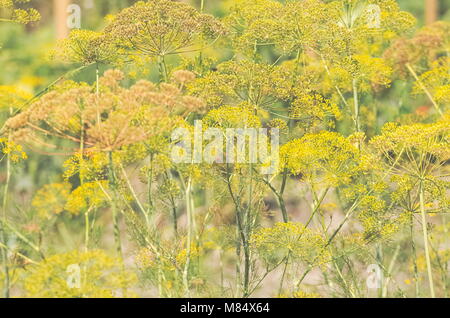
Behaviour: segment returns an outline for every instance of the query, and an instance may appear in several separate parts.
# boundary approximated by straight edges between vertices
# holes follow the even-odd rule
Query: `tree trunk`
[[[62,39],[67,37],[69,32],[67,21],[68,16],[67,9],[70,3],[70,0],[53,0],[53,11],[55,27],[55,32],[57,39]]]
[[[428,25],[436,21],[438,18],[439,5],[438,0],[425,0],[425,21],[426,25]]]

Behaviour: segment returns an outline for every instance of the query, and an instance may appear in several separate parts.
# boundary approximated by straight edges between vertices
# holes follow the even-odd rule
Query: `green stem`
[[[186,260],[184,269],[183,274],[183,282],[185,290],[185,296],[188,297],[190,296],[189,279],[189,272],[191,257],[191,249],[193,238],[193,227],[192,220],[193,222],[192,198],[191,200],[192,192],[192,180],[193,179],[189,178],[185,191],[185,195],[187,215],[187,237],[186,256]]]
[[[406,66],[408,70],[413,76],[415,80],[416,80],[420,87],[425,93],[430,100],[437,112],[442,116],[443,116],[443,112],[442,111],[430,92],[423,83],[413,68],[408,62],[406,65]]]
[[[282,214],[283,222],[285,223],[289,222],[289,219],[284,198],[284,193],[287,181],[287,170],[283,171],[283,176],[282,183],[280,191],[277,191],[268,180],[262,178],[262,181],[268,186],[275,196],[276,198]]]
[[[160,82],[168,82],[168,75],[167,66],[165,60],[165,56],[163,55],[159,55],[158,58],[159,74],[160,78]]]
[[[201,0],[200,8],[200,12],[203,13],[204,9],[204,0]]]
[[[113,229],[115,244],[116,251],[121,259],[123,259],[120,232],[118,221],[118,208],[117,203],[115,198],[112,198],[111,202],[111,206],[113,223]],[[108,152],[109,162],[109,176],[111,188],[115,196],[118,197],[118,187],[117,180],[114,168],[113,157],[112,151]]]
[[[6,182],[4,187],[2,209],[2,217],[3,223],[0,228],[0,241],[3,245],[7,246],[6,236],[5,225],[7,221],[6,217],[7,199],[9,187],[11,176],[11,162],[9,153],[6,157]],[[2,249],[1,256],[2,254],[3,267],[4,277],[5,275],[3,293],[4,298],[10,298],[10,281],[8,259],[8,253],[6,249]]]
[[[353,88],[353,92],[354,106],[354,114],[355,128],[356,132],[360,132],[360,128],[359,107],[359,100],[357,86],[357,80],[355,79],[354,78],[352,84]]]
[[[153,155],[151,155],[150,158],[150,168],[147,172],[147,195],[148,205],[147,212],[145,218],[146,218],[147,226],[149,226],[150,221],[150,217],[152,214],[154,209],[153,198],[152,190],[153,176]]]
[[[286,257],[286,258],[283,270],[282,275],[279,286],[278,292],[278,296],[280,296],[282,292],[283,288],[283,286],[286,275],[289,262],[290,255],[291,251],[289,251],[287,256]]]
[[[427,224],[425,208],[424,197],[424,189],[423,180],[421,180],[419,188],[420,207],[422,219],[422,227],[424,244],[427,269],[427,273],[429,282],[430,293],[432,298],[435,298],[435,295],[433,279],[432,274],[431,259],[429,251],[428,236]]]
[[[87,210],[86,211],[84,215],[85,217],[85,252],[88,252],[89,248],[89,228],[90,224],[89,219],[89,209]]]
[[[415,284],[415,295],[417,299],[420,295],[419,280],[418,268],[417,263],[417,255],[415,243],[414,238],[414,228],[413,215],[411,212],[410,223],[410,234],[411,246],[413,257],[414,280]]]
[[[100,91],[99,86],[99,65],[100,64],[96,63],[96,100],[97,124],[99,125],[101,121],[101,118],[99,108],[99,95]]]
[[[250,163],[249,168],[250,179],[249,182],[248,197],[249,195],[246,214],[245,227],[244,226],[245,231],[244,235],[245,239],[243,242],[244,252],[244,275],[243,296],[248,298],[249,294],[250,268],[250,252],[249,241],[252,230],[252,221],[251,217],[253,196],[253,167]]]

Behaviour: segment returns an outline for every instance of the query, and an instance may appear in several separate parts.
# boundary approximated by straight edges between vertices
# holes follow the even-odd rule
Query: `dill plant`
[[[53,57],[73,65],[73,71],[62,76],[34,97],[13,86],[0,86],[0,164],[6,167],[1,226],[2,286],[7,298],[13,284],[20,295],[32,297],[129,297],[137,295],[165,297],[248,297],[261,295],[275,297],[367,297],[373,294],[365,288],[364,275],[367,266],[376,262],[385,277],[377,296],[448,296],[448,229],[449,91],[449,23],[441,21],[418,30],[414,18],[393,0],[278,1],[270,0],[233,0],[221,20],[205,12],[212,4],[202,0],[199,8],[173,0],[140,1],[108,18],[102,31],[74,30],[68,38],[59,43]],[[174,162],[170,153],[184,138],[172,139],[172,132],[178,127],[195,136],[197,120],[202,120],[202,129],[215,128],[227,143],[227,129],[263,129],[280,131],[280,158],[276,172],[268,176],[259,172],[266,162]],[[28,158],[24,151],[42,148],[65,152],[60,177],[36,190],[22,218],[13,215],[10,188],[12,166]],[[0,1],[11,15],[1,21],[31,22],[37,19],[36,11],[15,11],[12,1]],[[78,264],[81,270],[81,289],[72,290],[65,285],[66,266]],[[403,98],[396,87],[403,84],[408,98],[389,123],[382,107],[393,107],[391,101]],[[93,65],[96,70],[94,83],[69,80],[74,73],[83,74]],[[369,4],[380,8],[379,27],[370,27]],[[12,264],[27,270],[17,270],[18,283],[10,280]],[[10,248],[6,238],[15,236],[21,249]],[[431,106],[421,113],[417,100]],[[189,140],[194,148],[197,141],[206,148],[207,140]],[[140,69],[141,75],[127,73],[132,67]],[[266,138],[258,146],[272,147]],[[311,277],[321,284],[310,284]],[[277,278],[275,286],[268,277]]]

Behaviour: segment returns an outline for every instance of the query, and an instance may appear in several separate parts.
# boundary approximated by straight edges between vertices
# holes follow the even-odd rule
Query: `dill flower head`
[[[173,130],[173,126],[179,122],[179,115],[185,115],[192,112],[201,112],[204,107],[203,101],[196,97],[185,95],[182,88],[176,84],[164,83],[159,86],[147,81],[140,81],[128,89],[121,86],[120,82],[123,78],[123,74],[116,70],[108,70],[99,81],[100,85],[98,94],[95,87],[82,83],[65,82],[58,86],[28,107],[25,111],[9,119],[5,125],[9,128],[17,130],[25,128],[31,128],[37,133],[66,139],[78,143],[82,140],[87,147],[96,147],[103,151],[111,151],[133,144],[145,141],[154,136],[161,135]]]
[[[265,0],[240,0],[234,2],[230,13],[224,20],[229,27],[230,31],[229,35],[236,50],[241,52],[245,52],[251,55],[254,51],[255,45],[263,45],[272,43],[278,24],[277,22],[280,17],[280,11],[283,5],[277,1]]]
[[[393,42],[384,54],[385,58],[394,69],[400,76],[405,77],[408,73],[406,67],[408,65],[416,66],[420,69],[430,67],[433,63],[436,57],[450,51],[450,22],[439,21],[418,30],[412,38],[400,38]]]
[[[310,183],[321,184],[325,186],[332,186],[344,184],[349,184],[354,176],[358,174],[360,167],[360,154],[358,148],[353,145],[350,139],[334,132],[323,131],[316,134],[308,134],[301,138],[293,140],[282,146],[280,152],[283,163],[283,167],[288,169],[292,174],[301,176],[303,180]]]
[[[258,128],[261,126],[261,122],[259,118],[253,114],[250,110],[244,108],[229,106],[224,106],[217,109],[212,110],[204,117],[204,121],[207,126],[212,127],[225,129],[228,128]]]
[[[12,163],[19,163],[24,160],[25,160],[29,157],[27,155],[24,151],[22,146],[7,138],[1,138],[0,136],[0,162],[8,155]]]
[[[196,77],[195,74],[189,71],[183,70],[177,70],[172,74],[172,78],[173,82],[178,83],[182,85],[184,85],[195,80]]]
[[[270,106],[275,102],[279,94],[278,89],[285,80],[282,73],[276,67],[263,63],[256,63],[250,60],[242,60],[238,61],[229,61],[219,64],[216,72],[210,72],[205,76],[197,79],[188,86],[188,91],[200,97],[206,101],[209,107],[216,107],[228,103],[238,103],[246,102],[253,105],[258,109]]]
[[[310,265],[318,265],[326,262],[329,257],[329,253],[325,249],[327,240],[322,235],[307,228],[302,223],[287,222],[289,223],[277,223],[271,228],[262,228],[256,231],[251,237],[250,244],[264,260],[270,264],[274,263],[278,260],[282,259],[289,254],[295,260],[306,263]]]
[[[98,32],[87,30],[73,29],[67,38],[60,41],[54,53],[55,57],[67,62],[76,63],[80,63],[84,65],[89,65],[94,63],[109,64],[116,60],[117,56],[117,50],[105,34]]]
[[[310,48],[316,48],[319,40],[325,36],[328,31],[330,24],[337,21],[336,13],[332,6],[320,0],[308,0],[304,1],[293,1],[287,2],[282,11],[281,17],[278,21],[277,29],[275,37],[275,42],[283,51],[288,53],[304,51]]]
[[[299,90],[295,90],[294,99],[290,106],[290,117],[301,120],[306,121],[311,125],[313,125],[318,122],[321,122],[326,119],[330,117],[334,117],[339,119],[341,116],[341,112],[338,106],[330,100],[326,99],[321,95],[317,93],[311,92],[305,92],[300,89]]]
[[[412,29],[416,22],[415,18],[410,14],[400,10],[399,6],[395,0],[367,1],[359,0],[342,0],[329,3],[328,9],[335,22],[336,23],[328,23],[326,30],[320,40],[319,50],[327,59],[336,60],[357,54],[366,54],[372,56],[380,56],[385,48],[394,40],[398,38]],[[372,12],[370,5],[376,5],[380,12]],[[376,22],[377,26],[371,25],[372,22]]]
[[[81,179],[87,182],[92,181],[105,179],[107,174],[106,169],[108,162],[108,157],[104,152],[91,150],[87,150],[82,153],[78,152],[64,162],[63,166],[65,169],[63,176],[65,180],[69,181],[71,177],[77,176]]]
[[[444,106],[450,105],[450,57],[441,57],[432,63],[431,69],[427,71],[420,75],[420,83],[416,82],[413,89],[413,93],[418,95],[424,93],[422,86],[423,84],[432,95],[435,98],[436,102]]]
[[[28,100],[33,97],[31,94],[18,88],[15,86],[10,86],[0,85],[0,111],[7,110],[11,108],[17,108],[21,106]]]
[[[97,209],[107,204],[108,199],[106,191],[108,190],[108,182],[104,181],[96,181],[94,182],[88,182],[81,185],[73,191],[68,195],[66,203],[64,209],[72,214],[77,215],[84,211],[88,211],[92,209]]]
[[[192,46],[203,38],[215,38],[225,33],[225,29],[216,19],[209,15],[200,13],[193,8],[185,3],[167,0],[153,0],[151,1],[139,1],[131,7],[125,9],[112,18],[111,22],[105,29],[105,33],[115,40],[119,46],[153,56],[163,56],[169,54],[173,54],[182,52],[182,50]]]
[[[24,282],[24,287],[28,297],[57,298],[98,298],[129,297],[134,296],[125,290],[129,288],[136,282],[137,278],[134,273],[123,270],[120,265],[121,261],[108,256],[106,253],[100,250],[93,250],[85,253],[77,251],[53,255],[36,265],[30,265],[28,274]],[[78,283],[80,288],[74,288],[68,282],[75,284]]]
[[[0,9],[1,13],[6,12],[5,16],[0,15],[0,18],[8,20],[12,22],[15,22],[23,24],[27,24],[31,22],[35,22],[40,20],[40,15],[38,11],[32,8],[28,9],[19,9],[15,6],[18,4],[28,3],[32,0],[0,0]]]
[[[449,118],[444,118],[436,123],[428,124],[423,124],[419,123],[410,125],[399,125],[392,123],[388,123],[383,127],[382,134],[373,138],[370,143],[374,149],[388,165],[395,164],[395,171],[408,171],[416,174],[421,178],[423,173],[430,174],[442,164],[450,159],[449,135],[450,131]]]
[[[51,218],[52,215],[57,215],[63,212],[65,205],[70,193],[71,187],[70,183],[54,183],[46,185],[37,191],[31,203],[33,207],[36,211],[39,218],[46,219]]]
[[[409,212],[419,208],[418,196],[419,186],[424,188],[424,201],[432,206],[425,208],[437,211],[448,210],[450,203],[448,199],[448,191],[450,184],[442,175],[442,167],[450,158],[449,138],[450,128],[448,117],[436,123],[428,124],[397,125],[391,123],[385,125],[381,135],[373,138],[370,143],[383,166],[385,170],[389,168],[391,182],[397,186],[391,195],[392,200]]]

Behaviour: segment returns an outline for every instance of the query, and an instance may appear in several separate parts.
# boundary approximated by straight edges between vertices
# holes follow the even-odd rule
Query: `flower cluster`
[[[337,133],[333,132],[322,131],[316,134],[308,134],[299,139],[293,140],[282,146],[280,151],[283,162],[283,168],[288,169],[293,175],[298,175],[308,183],[314,183],[329,186],[344,184],[348,184],[352,182],[352,178],[356,176],[360,170],[359,160],[360,154],[358,148],[353,145],[349,139]]]
[[[326,240],[322,235],[304,227],[302,223],[277,223],[271,228],[262,228],[252,235],[250,243],[253,248],[267,261],[272,263],[277,260],[282,259],[288,255],[297,261],[304,262],[310,265],[315,265],[324,263],[328,261],[330,256],[326,249]]]
[[[32,8],[28,9],[23,9],[17,8],[17,5],[30,2],[32,0],[0,0],[0,8],[9,13],[5,16],[0,16],[0,22],[4,21],[8,21],[15,22],[23,24],[27,24],[31,22],[35,22],[40,20],[40,15],[38,11]]]
[[[73,251],[68,253],[52,255],[30,269],[30,272],[25,280],[24,285],[28,297],[63,298],[96,298],[131,297],[134,295],[126,290],[136,281],[136,276],[129,272],[123,271],[120,267],[120,261],[109,256],[100,250],[94,250],[84,253]]]
[[[131,7],[125,9],[112,18],[110,22],[105,29],[105,33],[111,38],[116,40],[118,46],[152,56],[163,56],[171,54],[179,53],[195,44],[204,38],[215,38],[225,33],[224,27],[210,15],[200,13],[192,7],[182,2],[178,2],[167,0],[154,0],[150,1],[140,1]]]

